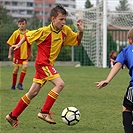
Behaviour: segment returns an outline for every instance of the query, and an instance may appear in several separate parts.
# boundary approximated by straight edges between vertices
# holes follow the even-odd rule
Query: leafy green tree
[[[128,2],[128,0],[119,0],[119,4],[116,8],[116,11],[129,11],[130,10]]]
[[[40,28],[42,26],[42,22],[38,19],[36,15],[34,14],[28,21],[28,26],[29,24],[28,29],[33,30]]]
[[[123,12],[121,13],[116,16],[114,21],[115,21],[120,24],[122,25],[123,24],[130,27],[133,23],[133,19],[131,18],[133,18],[133,14],[130,12],[132,12],[130,8],[130,5],[128,4],[128,0],[120,0],[119,3],[120,4],[116,7],[116,11],[121,12]],[[123,13],[124,11],[126,13]]]
[[[85,8],[89,8],[93,7],[93,6],[90,1],[91,0],[86,0],[85,4]]]
[[[5,8],[4,9],[2,5],[0,5],[0,60],[9,60],[7,59],[8,53],[8,45],[6,43],[8,39],[14,30],[14,29],[18,28],[17,27],[16,23],[15,23],[13,18],[9,15],[8,14],[7,10]]]

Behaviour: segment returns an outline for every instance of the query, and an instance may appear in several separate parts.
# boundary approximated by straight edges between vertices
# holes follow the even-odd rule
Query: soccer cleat
[[[17,87],[19,90],[23,90],[22,84],[18,84]]]
[[[39,118],[51,124],[56,124],[56,122],[51,118],[50,114],[42,113],[39,112],[38,114],[38,118]]]
[[[13,128],[17,128],[18,126],[18,120],[15,120],[10,117],[10,115],[8,115],[7,114],[6,119],[10,124]]]
[[[15,86],[13,86],[9,89],[11,90],[15,90]]]

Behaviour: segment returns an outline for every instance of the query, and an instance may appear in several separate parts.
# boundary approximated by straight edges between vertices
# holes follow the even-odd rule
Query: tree
[[[128,0],[120,0],[119,3],[120,4],[116,7],[116,11],[120,13],[116,15],[118,16],[116,16],[114,22],[116,21],[116,22],[120,24],[118,25],[123,25],[123,24],[127,26],[127,27],[131,27],[131,26],[133,23],[133,18],[132,20],[133,16],[132,11],[131,12],[130,6],[128,2]]]
[[[85,8],[89,8],[93,7],[93,6],[90,1],[91,0],[86,0],[85,4]]]
[[[8,53],[8,44],[7,46],[6,42],[14,30],[14,29],[18,28],[17,27],[16,23],[15,23],[13,18],[9,15],[8,14],[7,10],[5,8],[4,9],[2,5],[0,5],[0,60],[9,60],[7,59]]]
[[[28,26],[29,24],[28,29],[34,30],[40,28],[42,26],[42,22],[39,20],[35,14],[33,14],[33,15],[28,21]]]
[[[119,0],[119,4],[116,8],[116,11],[129,11],[130,10],[129,5],[127,0]]]

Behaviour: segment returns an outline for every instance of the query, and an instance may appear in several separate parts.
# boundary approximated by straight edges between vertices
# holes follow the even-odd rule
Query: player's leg
[[[17,87],[19,90],[23,90],[23,86],[22,88],[23,84],[22,86],[26,73],[26,72],[28,65],[28,60],[26,60],[22,62],[22,69],[20,75],[19,82],[17,86]]]
[[[132,102],[133,98],[132,100],[133,96],[133,87],[131,87],[129,86],[127,90],[126,94],[124,98],[122,111],[123,123],[124,128],[125,132],[126,133],[133,133],[133,127],[132,123],[133,119],[132,113],[133,107],[133,100]]]
[[[53,105],[56,100],[57,99],[60,92],[64,87],[64,83],[62,79],[59,77],[51,81],[54,85],[54,88],[51,90],[50,91],[47,96],[46,100],[42,108],[41,112],[45,113],[49,113],[51,108],[52,108]]]
[[[40,90],[41,86],[41,85],[37,83],[33,83],[29,91],[27,92],[29,93],[27,93],[21,97],[17,105],[16,106],[9,115],[6,116],[6,120],[10,123],[12,127],[17,127],[18,125],[18,117],[25,109],[30,103],[32,99],[33,98],[37,95]]]
[[[43,106],[41,111],[47,113],[49,113],[51,108],[58,97],[58,96],[60,92],[64,87],[64,83],[62,79],[59,77],[50,81],[54,84],[54,88],[51,90],[50,91],[48,94],[48,95],[44,104],[44,106]]]
[[[17,77],[19,69],[19,66],[15,65],[14,64],[14,69],[12,75],[12,88],[11,86],[10,90],[15,90],[16,83],[17,81]]]
[[[132,115],[132,111],[128,110],[123,106],[123,111],[122,115],[123,119],[123,124],[125,132],[126,133],[133,133],[133,127],[132,122],[133,120]]]
[[[42,108],[40,113],[38,113],[38,117],[42,119],[51,124],[56,124],[56,122],[51,118],[50,114],[50,110],[57,99],[59,94],[64,87],[64,83],[62,79],[59,77],[50,81],[54,84],[54,88],[51,90],[50,91],[47,96],[46,100]]]
[[[44,74],[41,76],[44,76],[44,79],[49,81],[52,82],[53,86],[54,84],[54,88],[51,90],[50,91],[47,96],[46,99],[46,101],[45,101],[40,113],[38,113],[38,117],[49,123],[54,124],[56,124],[56,122],[52,120],[52,118],[50,116],[50,110],[58,97],[58,96],[60,92],[64,87],[64,83],[62,79],[61,79],[59,74],[58,73],[54,68],[55,67],[49,66],[45,67],[42,67],[42,70],[40,67],[40,69],[38,68],[40,74]]]

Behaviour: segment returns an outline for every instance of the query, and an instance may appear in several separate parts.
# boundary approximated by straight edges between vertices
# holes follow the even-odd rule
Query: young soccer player
[[[113,78],[124,65],[124,63],[129,70],[129,74],[131,78],[130,79],[129,85],[127,89],[126,93],[124,97],[122,110],[123,124],[125,132],[126,133],[133,133],[133,127],[132,123],[133,119],[132,113],[133,109],[133,29],[131,29],[128,33],[128,41],[130,45],[129,45],[122,49],[122,50],[117,56],[116,61],[115,59],[115,64],[111,70],[107,78],[105,78],[107,79],[99,82],[96,82],[97,86],[99,89],[106,86],[106,85],[110,83],[110,82]]]
[[[28,60],[31,54],[31,44],[29,42],[25,41],[20,48],[14,51],[14,55],[13,59],[14,69],[12,75],[12,85],[10,89],[10,90],[14,90],[17,88],[15,88],[17,80],[18,73],[20,65],[21,67],[22,65],[22,69],[20,75],[19,82],[17,86],[17,87],[19,90],[23,90],[22,84],[25,76],[26,74],[27,67],[28,63]],[[12,60],[12,48],[11,46],[16,44],[21,40],[25,33],[26,33],[29,31],[26,29],[27,25],[27,20],[24,18],[22,18],[18,20],[18,30],[14,31],[13,33],[8,40],[7,43],[9,46],[9,50],[8,59],[11,60]]]
[[[110,63],[109,68],[112,68],[114,66],[114,62],[117,56],[117,55],[116,51],[112,50],[110,54],[110,58],[108,59],[110,59]]]
[[[46,100],[43,105],[40,112],[38,114],[38,118],[39,118],[51,124],[56,124],[56,122],[51,118],[50,111],[59,94],[62,90],[64,87],[64,82],[54,67],[54,63],[60,52],[62,47],[66,45],[74,46],[79,45],[83,35],[83,24],[81,20],[77,21],[77,25],[79,32],[76,33],[72,31],[69,27],[65,25],[67,15],[67,11],[61,6],[55,6],[51,11],[51,19],[52,21],[50,25],[40,28],[37,30],[30,31],[27,33],[25,35],[17,45],[11,46],[16,50],[20,47],[25,40],[26,40],[30,43],[34,41],[35,41],[38,47],[38,53],[36,59],[35,65],[36,69],[36,72],[33,79],[33,82],[28,92],[21,98],[16,106],[9,115],[6,116],[6,120],[10,123],[12,127],[17,127],[18,125],[18,117],[30,103],[32,99],[36,96],[44,84],[48,81],[50,81],[54,86],[54,88],[50,90],[50,91],[47,96]]]

